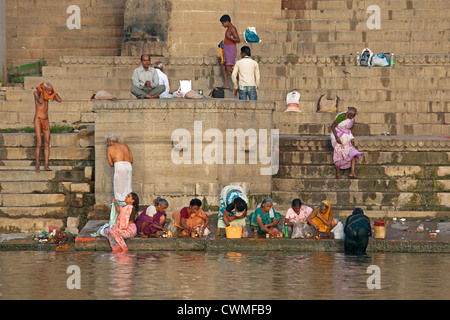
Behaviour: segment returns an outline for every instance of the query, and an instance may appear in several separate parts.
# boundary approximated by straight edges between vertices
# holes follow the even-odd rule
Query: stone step
[[[419,124],[423,123],[432,124],[443,124],[450,123],[445,120],[446,113],[444,112],[422,113],[414,112],[383,112],[373,111],[372,113],[367,111],[360,111],[358,108],[358,113],[355,119],[355,124],[399,124],[403,125],[408,124]],[[330,125],[334,120],[337,113],[319,112],[302,112],[301,113],[279,112],[274,113],[274,122],[277,123],[317,123],[324,123]],[[341,109],[345,109],[343,106]]]
[[[387,101],[436,101],[434,100],[446,101],[450,101],[450,92],[447,90],[417,89],[413,90],[401,89],[386,90],[380,89],[343,89],[333,89],[321,88],[309,90],[305,90],[301,88],[293,87],[287,87],[283,90],[279,89],[265,90],[261,88],[258,92],[258,100],[271,100],[286,101],[286,94],[293,90],[299,91],[301,95],[301,101],[306,100],[317,101],[322,94],[326,93],[329,98],[339,96],[342,100],[340,101],[357,101],[364,102],[369,101],[371,102],[376,101],[380,102]],[[7,90],[7,100],[8,98],[8,92]]]
[[[59,90],[55,85],[55,89],[63,100],[64,101],[76,101],[76,100],[85,102],[89,101],[93,94],[97,93],[100,90],[105,90],[102,88],[95,88],[88,90],[69,89],[65,89]],[[27,90],[12,90],[6,91],[6,99],[10,101],[34,101],[33,89],[29,89]],[[118,99],[136,99],[131,93],[129,89],[124,90],[109,92],[114,95]],[[52,104],[56,104],[56,102],[50,102],[50,110]]]
[[[352,210],[356,207],[360,207],[364,209],[375,210],[407,210],[428,211],[432,210],[441,211],[448,211],[449,193],[427,192],[376,192],[354,191],[344,190],[346,191],[337,191],[325,190],[321,192],[312,192],[306,191],[294,192],[272,191],[272,200],[279,204],[290,204],[294,198],[299,198],[306,204],[318,204],[323,200],[328,200],[332,205],[332,207],[340,210]]]
[[[5,206],[0,208],[1,213],[2,211],[2,219],[7,218],[13,218],[15,219],[25,217],[33,218],[37,217],[46,218],[63,218],[67,217],[67,207],[46,207],[42,206],[40,207],[34,206],[24,207],[26,206],[18,207],[9,207]]]
[[[49,156],[50,160],[63,160],[90,161],[94,159],[94,148],[85,148],[63,147],[51,147]],[[35,147],[24,147],[20,148],[16,147],[1,147],[0,152],[2,152],[2,159],[11,160],[19,160],[34,159],[35,151]],[[43,152],[41,152],[41,156],[43,156]]]
[[[307,81],[301,80],[293,82],[281,80],[277,80],[282,84],[277,88],[271,87],[269,83],[263,81],[259,89],[258,96],[261,96],[261,100],[285,100],[287,93],[293,90],[298,90],[302,95],[302,99],[307,100],[317,100],[324,92],[329,96],[334,96],[338,95],[341,99],[346,100],[373,101],[421,101],[450,100],[450,91],[443,89],[435,89],[426,83],[423,90],[418,82],[415,90],[390,88],[384,88],[380,80],[378,89],[356,87],[351,89],[344,81],[343,87],[334,89],[320,86],[312,89],[301,89],[300,84]],[[66,100],[70,101],[77,100],[88,101],[92,95],[100,90],[104,90],[108,89],[103,87],[88,89],[60,89],[55,85],[56,90],[64,101]],[[6,90],[6,100],[33,101],[33,89],[28,89],[24,90]],[[129,91],[131,84],[119,90],[106,90],[118,99],[125,99],[136,98]],[[196,90],[201,89],[205,90],[205,82],[200,85],[194,79],[192,82],[192,89]],[[224,81],[217,82],[213,86],[222,86]],[[209,94],[207,87],[203,94]],[[390,83],[387,78],[385,83]]]
[[[29,3],[28,1],[20,1],[14,4],[14,8],[26,8],[33,7],[46,8],[49,6],[53,8],[59,8],[66,9],[70,4],[71,6],[71,1],[67,0],[63,0],[56,2],[49,0],[33,0],[33,3]],[[77,4],[80,8],[91,7],[101,8],[112,7],[124,7],[126,1],[122,0],[78,0]]]
[[[367,14],[366,18],[354,19],[339,18],[335,19],[329,18],[331,19],[322,18],[324,19],[297,19],[288,21],[288,31],[300,31],[304,30],[327,31],[331,30],[340,31],[349,31],[370,32],[367,26],[367,22],[369,15]],[[382,19],[380,24],[383,30],[413,31],[419,30],[430,31],[434,30],[435,31],[449,30],[449,23],[448,19],[442,19],[436,18],[436,20],[430,19],[412,19],[407,18],[403,19],[389,20]],[[385,39],[387,44],[390,39]]]
[[[278,58],[283,59],[285,58],[273,56],[271,62],[268,56],[255,55],[251,57],[260,64],[260,74],[266,76],[298,77],[300,75],[306,77],[354,77],[358,78],[377,77],[432,77],[437,78],[444,77],[448,77],[450,70],[450,64],[444,65],[429,65],[425,66],[409,65],[397,65],[393,67],[381,68],[383,67],[363,67],[351,65],[334,65],[298,64],[294,61],[291,62],[285,61],[273,60]],[[64,65],[60,67],[48,66],[43,67],[43,77],[86,78],[116,78],[131,79],[132,72],[136,66],[106,66],[102,68],[95,66],[71,65]],[[169,59],[157,58],[165,63],[165,67],[164,72],[168,75],[169,79],[188,79],[203,76],[214,77],[221,76],[219,65],[200,65],[195,64],[195,70],[192,70],[192,66],[184,66],[171,63],[174,62]]]
[[[323,42],[356,42],[361,45],[367,42],[380,42],[388,40],[401,42],[401,43],[413,41],[446,41],[443,39],[448,39],[450,35],[450,31],[446,30],[437,32],[436,30],[415,30],[417,31],[403,30],[390,31],[380,30],[371,30],[366,32],[360,31],[320,31],[299,30],[295,31],[290,31],[286,34],[286,41]]]
[[[89,147],[95,147],[94,138],[94,133],[93,129],[83,129],[77,133],[71,133],[51,134],[51,147],[80,147],[84,148]],[[0,147],[36,147],[35,133],[0,133]]]
[[[397,54],[429,54],[430,52],[438,54],[448,54],[449,50],[449,44],[445,42],[439,41],[389,42],[377,41],[363,42],[365,43],[355,42],[299,42],[294,42],[274,43],[267,43],[249,44],[253,54],[263,54],[286,55],[290,54],[303,55],[312,55],[317,54],[330,55],[334,53],[338,55],[349,54],[359,52],[364,48],[369,47],[374,53],[389,52],[393,52]],[[322,28],[325,30],[334,29],[335,25],[325,24]],[[441,28],[450,29],[450,24]],[[318,26],[312,30],[321,30]],[[442,29],[437,27],[436,32]]]
[[[1,188],[0,193],[5,194],[10,194],[25,193],[23,194],[31,193],[29,194],[36,193],[48,193],[53,187],[53,183],[49,181],[33,181],[27,182],[19,181],[21,182],[7,181],[2,181],[0,184]]]
[[[367,3],[359,1],[335,0],[313,0],[291,1],[288,0],[288,3],[284,3],[286,8],[284,12],[285,14],[293,10],[339,10],[345,8],[349,10],[361,9],[366,10],[369,5]],[[430,8],[430,4],[419,0],[373,0],[372,4],[392,10],[404,9],[409,10],[421,10]],[[447,0],[435,0],[432,5],[434,9],[450,9],[450,6]]]
[[[42,70],[42,77],[59,77],[63,76],[68,77],[68,76],[78,78],[76,77],[91,78],[122,78],[131,80],[131,78],[134,68],[139,65],[126,67],[121,66],[115,67],[82,66],[74,65],[70,65],[68,66],[44,66]]]
[[[441,166],[432,166],[428,167],[419,165],[386,165],[382,166],[373,164],[358,164],[356,171],[359,176],[363,178],[382,179],[388,179],[392,178],[403,179],[449,179],[450,167],[445,165]],[[335,177],[335,168],[333,163],[329,165],[283,165],[279,167],[279,171],[275,178],[295,178],[299,179],[308,178],[331,178]]]
[[[88,113],[93,111],[93,106],[91,101],[69,101],[65,100],[60,103],[51,103],[51,109],[49,109],[49,113],[58,112],[58,113],[65,112],[71,112]],[[30,107],[30,101],[0,101],[0,112],[34,112],[34,107]]]
[[[260,53],[257,49],[253,50],[252,56],[261,64],[270,64],[294,66],[354,66],[355,62],[353,55],[361,51],[362,47],[355,51],[343,54],[316,54],[298,55],[293,53],[285,54],[277,54],[273,53],[265,54]],[[138,56],[95,56],[91,55],[85,56],[82,55],[70,56],[65,55],[60,57],[60,66],[65,67],[96,67],[100,66],[107,67],[120,67],[133,69],[140,66],[140,61]],[[435,66],[450,65],[450,54],[426,53],[428,54],[400,54],[396,53],[396,69],[400,66]],[[219,58],[216,56],[189,56],[187,57],[156,57],[152,58],[152,62],[159,60],[171,67],[166,69],[168,73],[171,68],[180,67],[197,69],[199,68],[219,66]],[[249,43],[248,46],[255,46],[256,49],[261,44],[253,44]],[[385,54],[392,52],[384,50]]]
[[[0,202],[2,205],[0,208],[5,207],[37,207],[44,206],[46,207],[53,206],[57,207],[65,205],[66,198],[65,194],[34,194],[20,193],[12,194],[0,193]]]
[[[419,163],[425,163],[428,165],[446,165],[449,163],[450,155],[450,151],[433,152],[403,151],[370,151],[366,152],[362,149],[358,148],[359,151],[365,152],[364,157],[363,157],[357,162],[361,164],[398,165],[415,165]],[[331,147],[329,150],[309,152],[293,151],[280,151],[279,162],[280,166],[287,165],[328,165],[333,164],[333,150]]]
[[[447,152],[450,148],[450,139],[437,136],[381,136],[377,137],[359,136],[355,136],[355,143],[358,147],[367,151],[416,151],[428,152],[429,151],[443,151]],[[329,135],[314,136],[290,135],[280,135],[279,144],[282,152],[299,151],[311,151],[332,150],[330,139]]]
[[[273,179],[273,191],[290,192],[296,192],[293,190],[299,190],[297,194],[301,195],[304,191],[311,192],[323,192],[326,190],[338,190],[355,191],[376,192],[416,192],[419,190],[432,190],[439,193],[450,191],[450,180],[428,179],[350,179],[345,177],[341,179],[330,178],[328,179],[318,178],[292,179],[281,179],[277,178]]]
[[[50,112],[49,117],[50,124],[51,126],[55,124],[60,125],[85,125],[94,123],[94,115],[90,112],[86,112],[82,113],[78,112]],[[8,111],[4,112],[0,111],[0,124],[2,128],[21,128],[27,126],[34,127],[34,112],[12,112]]]
[[[44,171],[41,165],[41,172],[34,172],[34,165],[29,167],[23,167],[19,168],[13,167],[5,169],[1,166],[2,170],[0,170],[0,182],[43,182],[47,181],[60,182],[64,181],[81,182],[85,180],[86,176],[84,168],[77,167],[73,166],[56,166],[58,165],[53,166],[50,162],[51,171]]]
[[[281,77],[277,75],[267,75],[261,78],[260,89],[271,89],[300,88],[303,90],[324,89],[330,90],[349,89],[363,89],[365,88],[387,90],[397,90],[417,88],[423,89],[444,90],[450,86],[450,77],[435,77],[431,76],[401,77],[386,76],[381,78],[375,77],[359,77],[355,76],[349,77],[327,77],[291,76]],[[132,83],[130,77],[126,78],[91,78],[64,76],[50,78],[46,77],[25,77],[24,89],[33,89],[41,83],[49,81],[59,90],[76,88],[82,90],[94,89],[112,91],[122,90],[131,88]],[[196,87],[208,85],[213,80],[209,77],[202,82],[201,79],[192,78]],[[177,89],[179,84],[178,80],[172,78],[170,82],[171,88]],[[221,81],[222,77],[214,77],[215,82]]]
[[[391,136],[448,136],[448,124],[438,124],[432,125],[424,123],[415,125],[413,124],[378,124],[358,123],[355,127],[354,132],[356,136],[378,136],[383,135],[386,133]],[[324,135],[329,136],[331,133],[331,126],[328,124],[306,123],[285,123],[275,123],[273,128],[279,129],[279,133],[283,135]]]
[[[50,226],[56,226],[61,229],[65,226],[67,218],[40,218],[39,215],[31,218],[16,218],[0,217],[0,233],[39,233],[43,231],[48,231]],[[22,211],[26,212],[26,209]]]
[[[115,49],[120,48],[123,38],[122,36],[109,36],[97,37],[93,33],[88,37],[86,36],[82,37],[49,37],[45,36],[41,37],[35,37],[31,36],[27,37],[13,38],[8,41],[8,46],[11,48],[18,48],[25,47],[24,51],[32,49],[40,49],[45,48],[44,52],[53,49],[62,50],[79,48],[82,49]]]
[[[99,56],[112,56],[120,54],[120,48],[96,48],[98,49],[72,48],[46,49],[47,48],[31,49],[23,49],[19,48],[12,48],[8,49],[7,65],[13,66],[31,62],[44,58],[46,59],[47,65],[51,65],[55,66],[59,65],[61,56],[72,56],[78,54],[82,56],[88,56],[92,55]],[[13,59],[8,57],[15,57]]]
[[[336,20],[367,21],[370,15],[367,11],[368,4],[366,8],[356,8],[348,9],[344,6],[335,9],[315,10],[288,10],[282,11],[282,19],[293,20],[299,19],[302,20],[315,20],[319,19]],[[389,6],[388,8],[384,7],[380,7],[380,11],[379,15],[382,21],[415,20],[446,20],[450,14],[450,8],[443,8],[439,10],[426,8],[411,10],[406,10],[403,8],[394,9]]]

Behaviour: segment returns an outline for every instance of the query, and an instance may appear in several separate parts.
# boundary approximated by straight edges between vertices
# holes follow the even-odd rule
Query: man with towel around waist
[[[126,144],[119,143],[119,137],[115,134],[109,134],[105,136],[107,143],[107,157],[109,165],[114,168],[114,196],[117,201],[124,203],[126,197],[132,190],[132,165],[133,161],[132,154],[129,148]]]

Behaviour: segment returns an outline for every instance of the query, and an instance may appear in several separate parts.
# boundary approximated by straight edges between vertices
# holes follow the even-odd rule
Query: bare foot
[[[357,179],[360,177],[357,176],[353,173],[354,174],[350,173],[349,176],[351,179]]]
[[[343,178],[339,175],[336,175],[336,179],[341,179]]]
[[[46,171],[53,171],[47,166],[45,166],[44,169]]]
[[[38,166],[36,166],[34,171],[36,172],[40,172],[40,167]]]

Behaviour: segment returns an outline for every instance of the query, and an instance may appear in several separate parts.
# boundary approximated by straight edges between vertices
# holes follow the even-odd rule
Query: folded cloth
[[[41,83],[36,89],[43,94],[43,99],[46,100],[53,100],[55,98],[56,94],[52,87],[52,93],[50,94],[46,91],[44,83]]]
[[[132,166],[130,162],[126,161],[120,161],[114,163],[114,196],[117,201],[124,202],[126,197],[132,190]]]

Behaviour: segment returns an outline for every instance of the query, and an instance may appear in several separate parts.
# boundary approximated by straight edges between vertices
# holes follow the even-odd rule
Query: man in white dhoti
[[[126,144],[119,143],[119,137],[115,134],[109,134],[105,136],[107,143],[107,157],[109,165],[114,168],[114,198],[120,202],[124,202],[126,197],[132,190],[132,165],[133,161],[132,154],[129,148]]]

